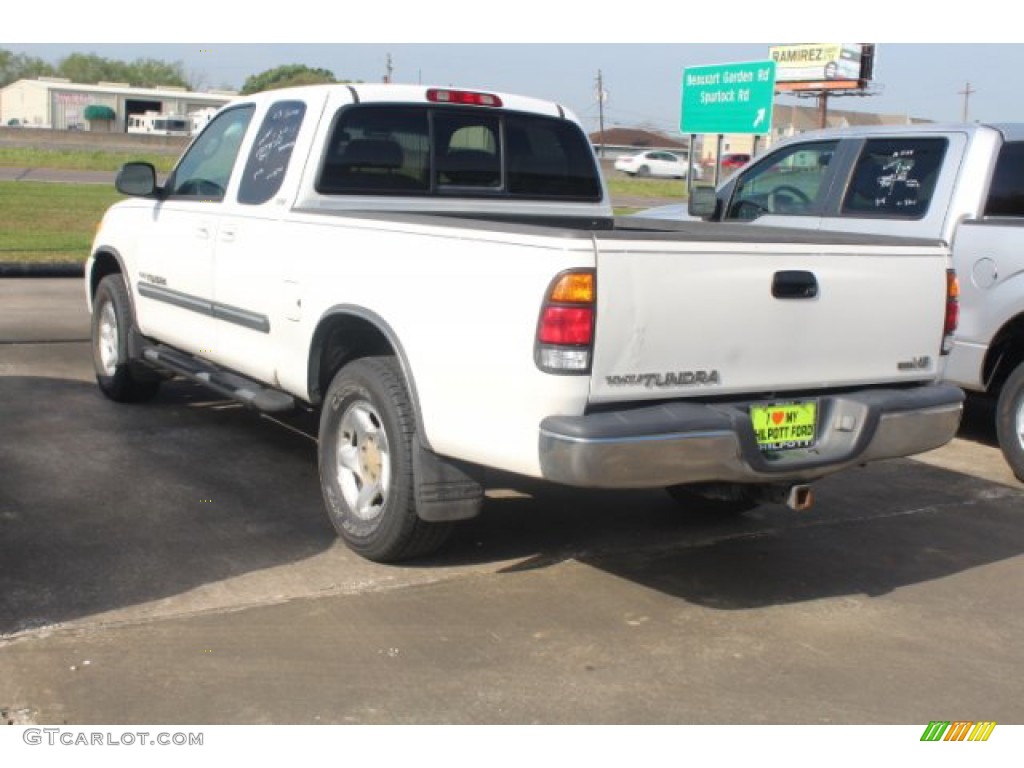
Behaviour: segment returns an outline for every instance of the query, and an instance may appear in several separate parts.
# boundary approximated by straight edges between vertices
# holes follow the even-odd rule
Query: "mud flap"
[[[414,444],[413,459],[417,515],[424,521],[435,522],[463,520],[475,517],[481,512],[484,496],[484,489],[482,483],[483,469],[462,461],[441,457],[425,448],[417,436]]]

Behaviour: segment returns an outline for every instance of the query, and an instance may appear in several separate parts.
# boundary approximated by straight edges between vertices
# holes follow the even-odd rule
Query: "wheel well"
[[[309,362],[309,392],[311,401],[315,404],[320,403],[335,373],[344,365],[356,359],[371,356],[396,354],[396,350],[385,333],[377,325],[365,318],[348,314],[338,314],[324,319],[314,334]]]
[[[115,256],[107,252],[100,252],[95,255],[93,264],[92,271],[89,277],[90,281],[90,297],[95,296],[96,291],[101,280],[111,274],[121,273],[122,271],[120,264]]]
[[[1006,380],[1017,366],[1024,361],[1024,314],[1017,316],[1004,325],[994,337],[984,364],[983,375],[987,392],[993,395],[998,394]]]

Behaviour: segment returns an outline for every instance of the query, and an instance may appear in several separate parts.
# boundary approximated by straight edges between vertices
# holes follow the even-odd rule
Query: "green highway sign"
[[[680,131],[685,134],[765,134],[770,132],[775,88],[776,65],[773,60],[685,68],[683,73],[682,96],[682,109]]]

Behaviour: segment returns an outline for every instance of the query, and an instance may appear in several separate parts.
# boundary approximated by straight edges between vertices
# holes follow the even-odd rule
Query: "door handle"
[[[205,224],[200,224],[196,226],[195,231],[196,236],[201,239],[210,239],[210,230],[209,225]]]
[[[772,296],[779,299],[809,299],[817,297],[819,289],[815,275],[811,272],[802,270],[785,270],[774,273],[772,285]]]
[[[220,231],[220,240],[227,243],[234,242],[237,232],[236,226],[223,226]]]

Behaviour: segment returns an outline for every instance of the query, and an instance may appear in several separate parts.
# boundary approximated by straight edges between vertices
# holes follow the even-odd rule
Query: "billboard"
[[[777,46],[769,48],[770,57],[776,64],[776,89],[780,91],[805,90],[839,90],[863,88],[872,75],[874,44],[813,43]]]

